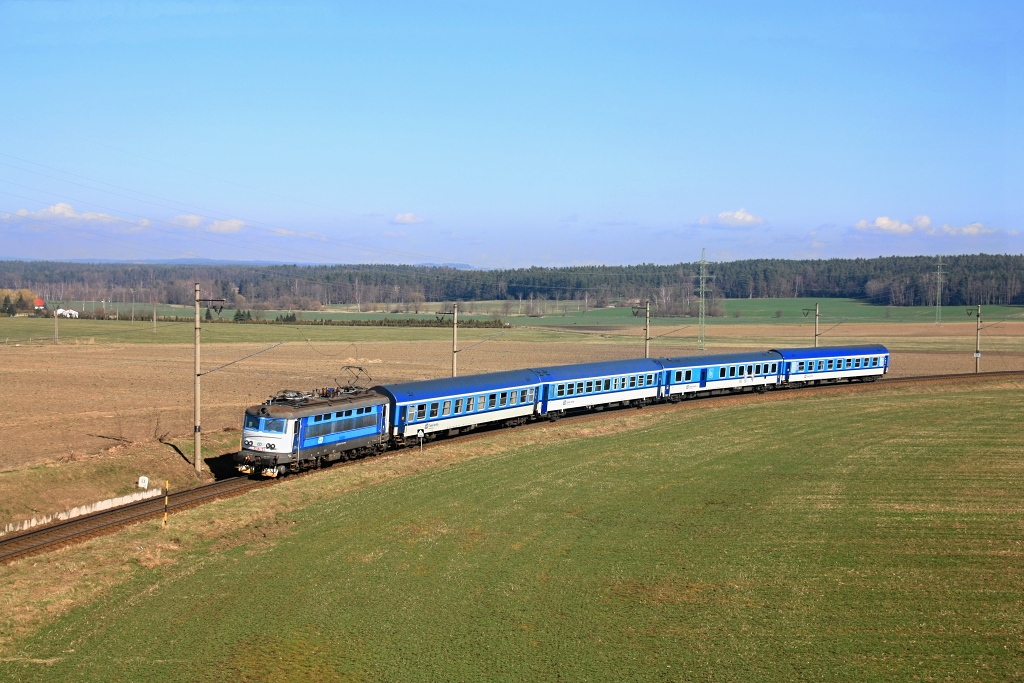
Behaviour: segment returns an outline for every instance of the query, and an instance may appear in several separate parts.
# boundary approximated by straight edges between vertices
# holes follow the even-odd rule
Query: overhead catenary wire
[[[271,350],[287,343],[283,341],[274,344],[269,347],[224,364],[215,368],[199,373],[199,376],[204,376],[243,361]]]

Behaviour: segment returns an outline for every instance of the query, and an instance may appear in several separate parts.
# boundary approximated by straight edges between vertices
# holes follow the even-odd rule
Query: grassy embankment
[[[177,516],[187,549],[168,563],[129,561],[131,578],[95,602],[75,610],[18,645],[0,668],[7,680],[595,680],[1011,680],[1024,676],[1022,536],[1024,479],[1015,424],[1024,407],[1020,384],[990,383],[972,387],[949,384],[930,391],[877,388],[851,394],[788,394],[761,400],[706,402],[654,413],[627,412],[626,430],[590,438],[572,423],[442,445],[437,452],[490,454],[345,493],[315,490],[387,461],[338,470]],[[242,531],[234,544],[200,539],[193,531],[245,509],[276,509],[275,522]],[[120,543],[140,547],[159,542],[160,531],[143,526]],[[307,489],[306,502],[290,510],[280,502]],[[416,453],[404,453],[394,462],[413,463]]]

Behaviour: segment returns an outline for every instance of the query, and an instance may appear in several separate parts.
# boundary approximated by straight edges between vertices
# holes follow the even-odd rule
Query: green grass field
[[[1024,573],[1022,555],[1024,476],[1017,425],[1024,406],[1020,386],[992,386],[917,393],[909,389],[818,395],[729,406],[709,400],[690,410],[651,413],[644,429],[525,448],[428,471],[318,502],[283,518],[288,533],[221,552],[212,544],[186,561],[145,570],[92,605],[77,609],[18,646],[17,656],[0,663],[0,678],[13,681],[376,680],[394,681],[649,680],[783,681],[1018,680],[1024,675]]]
[[[813,308],[816,301],[821,304],[823,330],[831,330],[841,323],[926,323],[934,321],[934,309],[930,307],[881,307],[847,299],[739,299],[726,301],[724,317],[707,319],[713,331],[714,326],[763,325],[769,338],[774,325],[813,325],[813,316],[805,317],[802,310]],[[205,343],[271,343],[279,341],[415,341],[448,339],[451,331],[443,328],[318,327],[314,325],[243,325],[214,323],[203,325]],[[193,329],[189,322],[158,322],[154,333],[151,321],[82,320],[59,320],[61,340],[67,343],[192,343]],[[564,335],[544,329],[601,326],[643,326],[643,316],[635,317],[629,307],[551,314],[538,318],[513,315],[506,320],[514,327],[504,337],[517,341],[564,341]],[[49,319],[19,317],[0,319],[0,343],[44,343],[53,338],[53,321]],[[433,319],[433,314],[420,314],[348,313],[333,309],[325,312],[305,312],[305,319],[379,319],[384,317]],[[1024,308],[1013,306],[988,306],[982,310],[988,324],[1003,320],[1024,320]],[[672,332],[681,328],[696,334],[697,319],[692,318],[653,318],[652,325]],[[495,336],[500,329],[460,329],[460,337],[469,343]],[[962,307],[946,307],[944,322],[971,322]],[[185,307],[162,307],[160,315],[190,315],[192,310]],[[476,302],[480,310],[498,306],[499,302]],[[842,337],[842,328],[829,334],[837,339]],[[635,338],[623,337],[623,343],[635,343]],[[484,314],[470,317],[486,320],[490,315]],[[281,312],[271,311],[266,314],[272,318]],[[224,310],[224,316],[230,317],[234,312]],[[784,311],[781,317],[776,316],[777,309]]]
[[[710,324],[789,324],[804,319],[804,309],[812,311],[816,302],[820,305],[823,320],[859,322],[931,322],[935,320],[935,309],[931,306],[892,307],[875,305],[852,299],[838,298],[787,298],[783,299],[730,299],[724,301],[723,316],[708,319]],[[504,301],[480,301],[461,304],[460,317],[467,319],[485,319],[498,316],[518,324],[567,325],[643,325],[643,315],[634,316],[631,307],[582,310],[582,301],[546,302],[546,315],[536,318],[526,315],[527,307],[520,315],[518,301],[504,314]],[[301,312],[306,320],[326,320],[432,319],[437,311],[445,308],[444,302],[428,302],[422,305],[420,314],[386,312],[358,313],[354,305],[332,306],[322,311]],[[989,320],[1024,320],[1024,306],[984,306],[985,318]],[[157,308],[158,316],[193,316],[193,308],[186,306],[173,306],[161,304]],[[967,320],[965,306],[945,306],[942,319],[949,322]],[[655,318],[652,325],[682,325],[686,318]],[[139,305],[136,309],[137,319],[147,320],[153,310]],[[131,305],[116,304],[122,320],[130,316]],[[74,302],[77,310],[91,310],[94,302]],[[265,311],[265,317],[272,319],[289,311]],[[230,318],[235,312],[226,308],[222,315]],[[113,315],[115,305],[111,304],[107,311]]]

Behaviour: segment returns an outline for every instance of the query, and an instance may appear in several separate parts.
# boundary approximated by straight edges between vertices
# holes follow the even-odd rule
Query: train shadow
[[[207,457],[202,460],[206,466],[207,470],[213,477],[217,481],[224,479],[233,478],[239,476],[234,459],[234,452],[228,452],[212,457]]]

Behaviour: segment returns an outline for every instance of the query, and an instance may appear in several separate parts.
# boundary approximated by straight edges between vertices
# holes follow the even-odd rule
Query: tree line
[[[32,289],[50,301],[85,300],[182,304],[192,303],[194,282],[200,282],[205,296],[224,297],[229,308],[271,308],[281,310],[315,310],[329,304],[355,304],[362,310],[420,312],[426,301],[518,300],[536,302],[578,301],[587,307],[606,306],[617,301],[650,300],[658,316],[692,313],[697,300],[699,263],[661,265],[541,267],[487,270],[465,270],[447,267],[380,264],[321,266],[279,265],[179,265],[2,261],[0,265],[0,288]],[[708,264],[708,291],[712,304],[723,298],[848,297],[891,306],[930,305],[936,303],[936,257],[916,256],[817,260],[758,259]],[[1024,255],[975,255],[943,257],[942,305],[1024,304]]]

